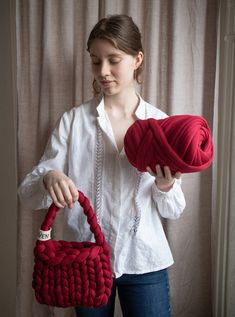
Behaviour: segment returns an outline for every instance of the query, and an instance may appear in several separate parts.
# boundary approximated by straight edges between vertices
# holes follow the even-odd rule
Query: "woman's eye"
[[[92,64],[95,65],[99,65],[100,63],[100,61],[92,61]]]
[[[119,58],[111,58],[108,62],[111,64],[117,64],[122,60]],[[91,60],[93,65],[99,65],[103,62],[101,60],[97,59],[93,59]]]
[[[114,58],[110,60],[110,63],[113,64],[117,64],[122,60],[119,58]]]
[[[94,65],[98,65],[102,62],[101,61],[100,59],[96,57],[92,57],[91,60],[92,64]]]

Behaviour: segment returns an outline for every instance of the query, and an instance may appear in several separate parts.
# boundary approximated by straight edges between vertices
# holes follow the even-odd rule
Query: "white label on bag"
[[[51,229],[47,231],[39,230],[39,233],[38,240],[42,241],[46,241],[51,239],[51,230],[53,229],[49,228]]]

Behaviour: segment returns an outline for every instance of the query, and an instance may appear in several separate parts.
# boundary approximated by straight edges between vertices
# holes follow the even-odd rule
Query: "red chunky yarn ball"
[[[210,129],[205,119],[199,116],[185,115],[177,115],[158,120],[152,118],[144,120],[136,120],[134,124],[128,129],[124,139],[124,146],[127,157],[130,163],[140,171],[145,172],[148,165],[154,172],[158,163],[161,166],[169,166],[173,174],[176,172],[186,173],[197,172],[208,168],[211,164],[213,157],[213,144]]]

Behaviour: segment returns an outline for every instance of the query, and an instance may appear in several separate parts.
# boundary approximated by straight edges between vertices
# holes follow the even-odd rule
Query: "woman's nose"
[[[98,74],[102,77],[108,76],[110,73],[110,69],[109,64],[105,61],[103,61],[100,66],[100,74]]]

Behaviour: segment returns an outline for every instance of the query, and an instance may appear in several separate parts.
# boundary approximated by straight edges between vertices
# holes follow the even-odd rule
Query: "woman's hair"
[[[101,39],[109,41],[116,48],[123,51],[129,55],[136,56],[140,51],[143,52],[143,49],[141,39],[141,34],[136,24],[134,23],[132,18],[126,15],[112,15],[107,18],[102,19],[95,25],[90,34],[87,43],[87,50],[90,51],[91,43],[96,39]],[[141,83],[140,76],[143,70],[143,61],[138,68],[134,73],[134,77],[136,81],[140,84]],[[95,80],[93,82],[93,86],[95,94],[99,93],[100,89],[97,84]]]

